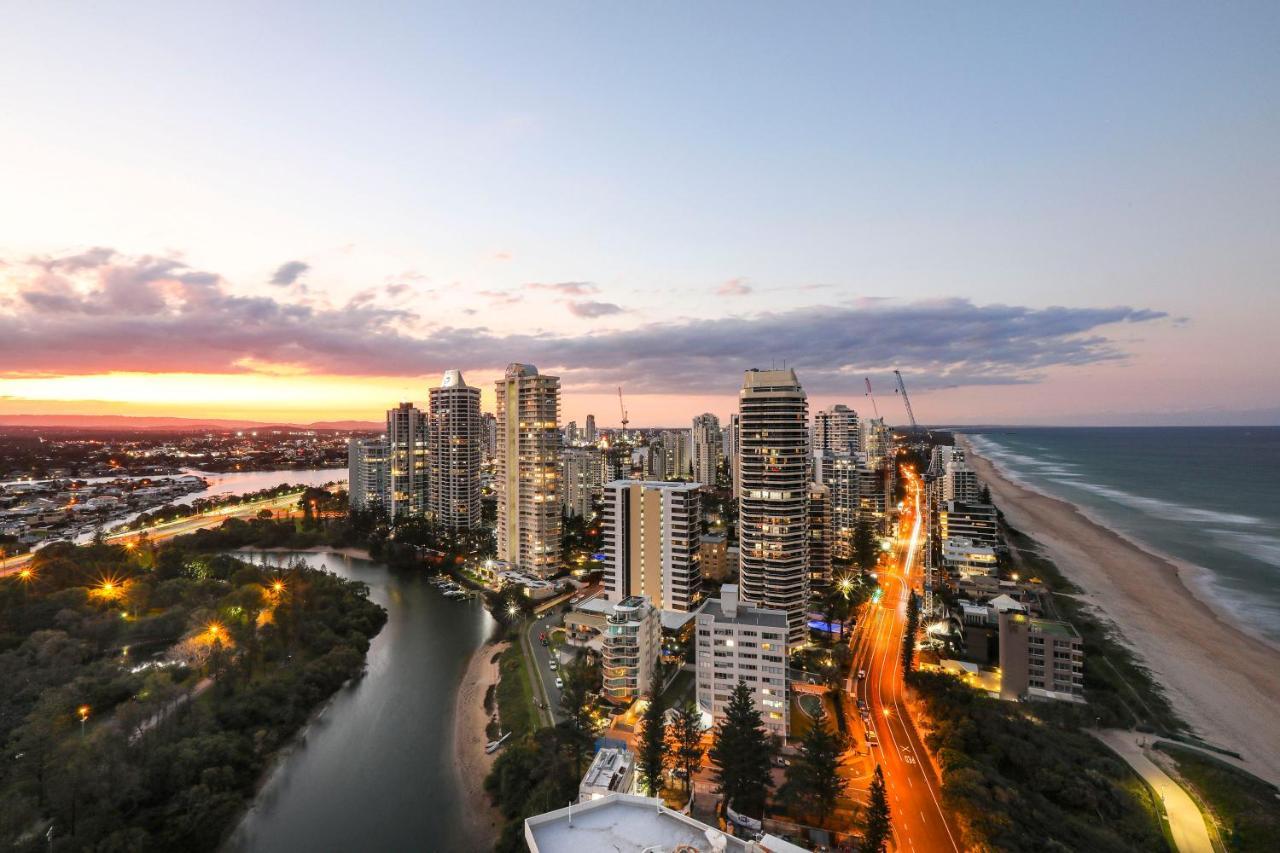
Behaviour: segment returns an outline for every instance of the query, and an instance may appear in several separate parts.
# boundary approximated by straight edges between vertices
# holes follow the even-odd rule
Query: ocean
[[[1197,566],[1196,590],[1233,615],[1242,628],[1280,645],[1280,427],[1106,428],[991,428],[956,428],[971,439],[975,450],[1019,483],[1076,505],[1090,517],[1154,552]]]

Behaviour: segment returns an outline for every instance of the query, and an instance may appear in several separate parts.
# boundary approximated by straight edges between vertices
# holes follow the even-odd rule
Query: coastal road
[[[562,618],[557,607],[551,612],[529,623],[526,633],[527,644],[536,674],[537,682],[534,686],[535,697],[547,702],[553,724],[562,722],[565,718],[560,709],[561,690],[554,684],[559,671],[550,670],[552,655],[550,647],[544,647],[539,640],[539,634],[545,632],[549,637],[553,628],[560,625]]]
[[[106,538],[110,544],[126,544],[136,541],[145,534],[153,543],[205,529],[219,526],[230,518],[251,518],[266,508],[276,513],[295,509],[302,492],[298,491],[272,498],[268,498],[243,504],[216,509],[197,515],[182,518],[141,529],[110,534]],[[18,572],[31,561],[33,554],[27,553],[0,561],[0,576]]]
[[[898,538],[892,557],[882,562],[877,578],[883,591],[881,600],[867,603],[857,629],[854,669],[866,671],[865,679],[855,680],[855,698],[865,704],[864,727],[875,731],[878,743],[870,748],[872,761],[881,767],[885,780],[896,849],[924,853],[928,851],[960,851],[958,830],[951,824],[942,805],[940,780],[918,733],[905,701],[901,659],[908,596],[918,573],[916,563],[921,534],[921,483],[916,475],[906,472],[909,496],[900,519]]]

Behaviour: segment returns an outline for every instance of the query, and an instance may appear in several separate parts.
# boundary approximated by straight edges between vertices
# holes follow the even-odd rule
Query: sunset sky
[[[7,10],[0,53],[0,415],[70,413],[311,420],[376,419],[399,399],[422,401],[444,368],[461,367],[491,408],[493,381],[508,361],[527,361],[564,378],[564,418],[616,425],[621,384],[634,425],[665,425],[732,410],[744,367],[794,365],[815,407],[842,401],[869,413],[862,378],[869,375],[890,421],[905,417],[890,387],[894,367],[907,377],[917,415],[930,423],[1280,423],[1280,4],[922,4],[876,12],[856,4],[287,4],[24,4]]]

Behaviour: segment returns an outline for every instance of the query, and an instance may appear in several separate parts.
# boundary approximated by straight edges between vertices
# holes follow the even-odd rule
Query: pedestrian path
[[[1213,853],[1213,848],[1203,815],[1198,806],[1188,793],[1146,756],[1140,743],[1144,736],[1139,733],[1112,729],[1093,733],[1128,763],[1158,794],[1167,814],[1172,837],[1178,853]]]

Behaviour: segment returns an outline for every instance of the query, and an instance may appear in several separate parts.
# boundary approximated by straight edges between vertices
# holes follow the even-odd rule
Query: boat
[[[486,746],[485,750],[486,754],[491,754],[501,747],[502,744],[511,736],[512,732],[507,732],[497,740],[489,742]]]

